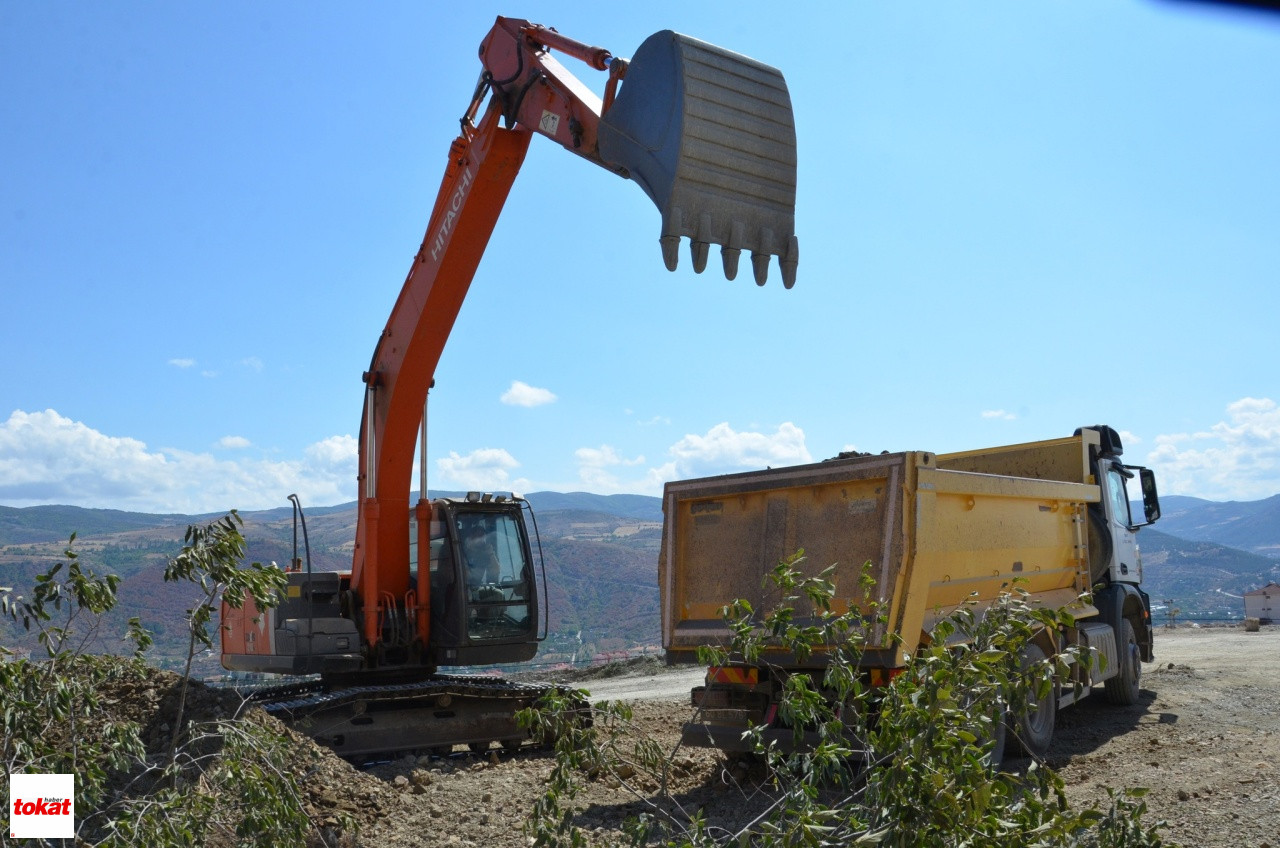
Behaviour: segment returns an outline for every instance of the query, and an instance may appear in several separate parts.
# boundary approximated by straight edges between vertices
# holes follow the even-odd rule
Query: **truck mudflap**
[[[749,250],[756,283],[765,284],[771,255],[778,257],[785,288],[794,285],[799,254],[794,217],[796,186],[796,133],[790,98],[784,78],[777,69],[725,49],[667,30],[646,38],[629,63],[624,81],[611,107],[601,117],[598,134],[600,158],[626,170],[657,205],[662,215],[660,242],[667,269],[677,268],[680,237],[690,237],[693,268],[700,273],[704,270],[710,244],[720,244],[725,275],[732,280],[736,275],[742,250]]]

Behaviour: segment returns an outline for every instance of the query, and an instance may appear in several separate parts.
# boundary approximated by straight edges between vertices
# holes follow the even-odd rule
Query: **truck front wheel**
[[[1119,637],[1119,666],[1118,673],[1105,681],[1106,696],[1110,702],[1117,705],[1126,706],[1135,704],[1139,700],[1141,677],[1141,655],[1132,623],[1127,619],[1122,619]]]

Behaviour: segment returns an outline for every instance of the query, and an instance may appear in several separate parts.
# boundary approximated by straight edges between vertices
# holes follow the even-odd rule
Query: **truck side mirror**
[[[1146,468],[1140,468],[1139,470],[1144,509],[1145,523],[1151,524],[1157,521],[1161,515],[1154,472]]]

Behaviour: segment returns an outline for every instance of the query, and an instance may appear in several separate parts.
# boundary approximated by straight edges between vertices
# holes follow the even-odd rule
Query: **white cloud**
[[[687,434],[668,449],[669,460],[629,479],[620,478],[614,470],[645,465],[644,457],[625,459],[612,447],[604,445],[599,448],[582,448],[576,452],[579,480],[593,491],[606,494],[625,493],[661,494],[664,483],[671,480],[769,467],[793,465],[813,461],[807,449],[803,430],[789,422],[783,423],[772,433],[734,431],[727,422],[716,425],[702,435]]]
[[[240,360],[240,365],[257,372],[261,372],[264,368],[264,364],[260,358],[252,356]]]
[[[431,484],[431,488],[491,491],[528,491],[529,481],[522,478],[511,480],[511,472],[519,466],[519,462],[504,449],[496,448],[482,448],[464,456],[453,451],[446,457],[438,459],[436,464],[440,474]]]
[[[173,358],[168,361],[169,365],[182,369],[192,368],[196,363],[195,359],[185,358]]]
[[[216,447],[224,449],[230,449],[235,450],[247,448],[251,446],[251,442],[246,438],[239,436],[225,436],[217,441]]]
[[[1280,409],[1272,399],[1246,397],[1229,405],[1226,410],[1228,420],[1218,422],[1205,431],[1159,435],[1154,439],[1155,447],[1147,454],[1146,462],[1155,469],[1162,493],[1191,495],[1212,500],[1252,500],[1265,498],[1280,493]]]
[[[528,407],[534,407],[552,403],[557,400],[557,396],[549,390],[532,386],[520,381],[513,381],[510,387],[500,398],[502,403],[509,405]]]
[[[358,461],[358,440],[350,435],[330,436],[321,441],[308,446],[305,451],[308,461],[317,467],[323,467],[335,469],[351,469],[354,474]]]
[[[773,434],[754,432],[736,432],[726,422],[714,426],[704,435],[686,435],[669,449],[677,471],[683,476],[740,470],[765,466],[779,466],[810,462],[811,457],[805,445],[804,431],[790,422],[782,423]]]
[[[219,459],[208,453],[194,453],[173,449],[149,449],[144,442],[128,437],[109,436],[51,410],[31,413],[17,410],[0,427],[0,503],[19,507],[43,504],[59,504],[165,513],[199,513],[270,508],[284,504],[288,494],[298,492],[305,504],[326,505],[351,500],[355,497],[355,439],[349,436],[333,437],[308,448],[303,460]]]
[[[1002,420],[1016,420],[1016,414],[1008,412],[1002,409],[996,410],[986,410],[981,412],[981,417],[985,419]]]
[[[603,494],[615,494],[635,491],[634,484],[624,482],[617,477],[611,469],[619,467],[632,467],[643,465],[645,459],[643,455],[630,459],[624,458],[610,445],[602,445],[598,448],[581,448],[574,452],[578,465],[579,479],[588,491]]]

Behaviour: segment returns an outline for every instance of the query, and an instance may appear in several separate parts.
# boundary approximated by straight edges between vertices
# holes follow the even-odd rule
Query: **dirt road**
[[[1104,787],[1139,786],[1151,789],[1147,799],[1153,818],[1168,820],[1167,837],[1186,846],[1280,846],[1280,627],[1271,626],[1251,634],[1238,629],[1198,629],[1159,630],[1156,635],[1157,663],[1145,665],[1140,703],[1130,708],[1113,708],[1100,699],[1091,699],[1060,715],[1049,760],[1066,782],[1073,803],[1100,798]]]
[[[1149,821],[1168,820],[1165,837],[1184,846],[1280,848],[1280,627],[1268,627],[1255,634],[1231,629],[1158,631],[1156,663],[1145,666],[1140,703],[1119,709],[1096,697],[1060,713],[1049,761],[1067,781],[1069,798],[1077,805],[1105,797],[1105,787],[1148,787]],[[552,765],[545,754],[507,756],[493,753],[480,757],[458,754],[448,759],[399,760],[356,779],[377,813],[366,817],[361,843],[386,848],[403,845],[526,846],[520,827]],[[637,724],[671,750],[688,713],[688,688],[700,679],[697,670],[589,682],[594,698],[633,698]],[[702,809],[712,822],[730,827],[751,813],[750,798],[723,777],[720,757],[709,750],[681,750],[676,756],[672,790],[684,805]],[[588,786],[579,820],[597,845],[618,844],[620,821],[642,808],[621,786],[600,781]],[[652,792],[658,787],[639,781],[642,789]]]

